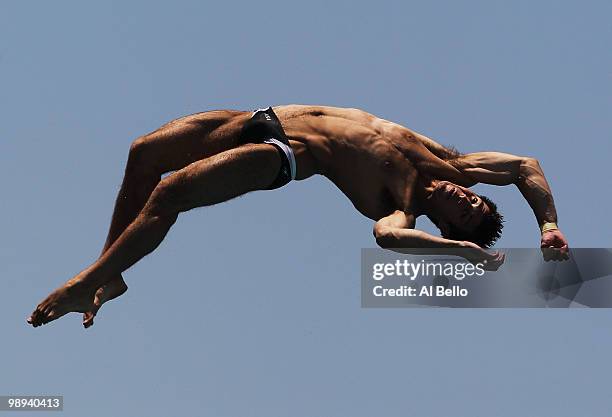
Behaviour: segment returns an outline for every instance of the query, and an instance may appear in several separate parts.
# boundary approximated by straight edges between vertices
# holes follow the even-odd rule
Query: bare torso
[[[372,115],[361,110],[319,106],[289,105],[274,107],[295,152],[298,170],[297,179],[303,179],[315,174],[322,174],[331,180],[351,201],[358,211],[369,218],[377,220],[397,210],[409,210],[418,176],[423,175],[460,182],[459,173],[455,168],[428,150],[422,140],[407,128]]]

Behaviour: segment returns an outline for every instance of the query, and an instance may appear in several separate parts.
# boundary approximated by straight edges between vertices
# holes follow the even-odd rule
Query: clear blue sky
[[[263,192],[182,215],[161,248],[126,273],[129,293],[104,307],[92,329],[84,331],[76,314],[37,330],[26,325],[25,318],[46,293],[92,262],[102,246],[131,140],[178,116],[216,108],[251,109],[269,105],[301,103],[359,107],[467,151],[498,150],[539,158],[555,195],[561,228],[573,247],[611,247],[609,208],[612,204],[609,175],[612,62],[610,51],[612,5],[605,1],[317,2],[84,2],[4,2],[0,18],[0,171],[2,177],[0,329],[2,352],[0,394],[63,394],[66,416],[351,416],[563,417],[608,415],[612,318],[609,310],[496,310],[360,309],[360,248],[374,246],[371,221],[360,216],[345,197],[323,178],[292,184],[276,192]],[[540,236],[531,211],[514,188],[477,188],[497,201],[508,221],[499,247],[535,247]]]

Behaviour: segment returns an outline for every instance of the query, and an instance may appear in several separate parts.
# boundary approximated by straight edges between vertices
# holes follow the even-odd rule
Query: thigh
[[[148,161],[155,164],[161,172],[166,172],[181,169],[189,164],[233,148],[239,145],[239,137],[242,126],[250,116],[249,112],[225,110],[219,110],[194,114],[171,121],[158,129],[141,137],[138,141],[141,147],[145,149],[144,156]]]
[[[275,179],[281,167],[281,158],[276,148],[269,144],[245,144],[193,163],[184,168],[173,173],[163,179],[153,200],[161,199],[157,202],[153,201],[153,205],[160,205],[173,212],[183,212],[198,207],[211,205],[223,202],[251,191],[267,189]]]

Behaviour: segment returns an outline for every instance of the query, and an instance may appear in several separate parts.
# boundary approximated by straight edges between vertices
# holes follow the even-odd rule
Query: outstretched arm
[[[559,253],[550,255],[553,260],[567,257],[567,241],[557,226],[557,215],[551,190],[538,161],[534,158],[522,157],[504,153],[494,152],[480,152],[461,156],[457,161],[461,171],[476,183],[482,183],[498,185],[504,185],[515,184],[532,209],[542,232],[541,247],[562,249]]]
[[[436,249],[446,249],[445,253],[463,257],[473,263],[484,263],[487,270],[496,270],[504,262],[504,255],[497,252],[490,253],[471,242],[465,241],[457,241],[431,235],[423,231],[414,229],[415,219],[413,215],[398,210],[388,216],[381,219],[375,224],[373,232],[377,243],[380,247],[401,253],[412,254],[440,254]]]

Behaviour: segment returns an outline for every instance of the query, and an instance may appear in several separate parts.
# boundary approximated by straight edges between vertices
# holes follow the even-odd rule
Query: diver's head
[[[500,237],[503,226],[503,216],[497,212],[497,207],[489,198],[477,194],[467,188],[445,181],[438,181],[428,197],[428,204],[427,216],[440,230],[444,238],[462,241],[470,241],[482,247],[489,247]]]

